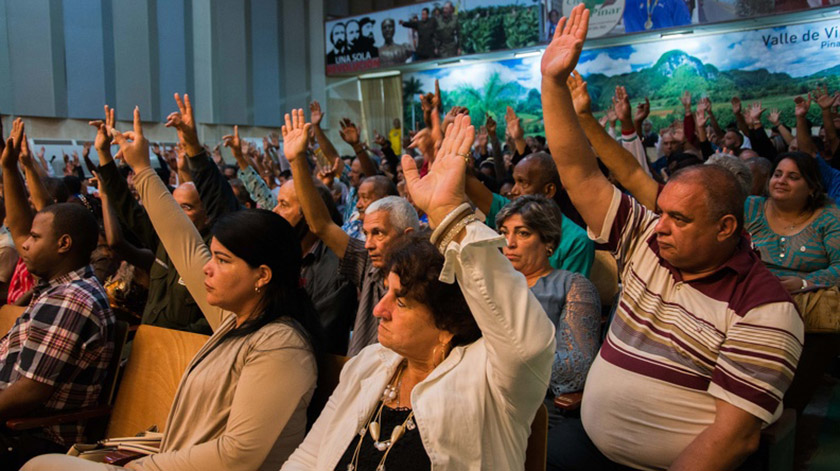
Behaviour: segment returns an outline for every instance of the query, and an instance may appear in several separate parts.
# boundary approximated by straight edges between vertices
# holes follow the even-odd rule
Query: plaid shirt
[[[32,301],[7,335],[0,340],[0,390],[5,389],[22,377],[53,386],[55,390],[41,409],[47,411],[71,410],[95,405],[99,402],[114,349],[114,330],[115,318],[110,309],[106,293],[94,274],[91,267],[87,266],[55,278],[48,282],[43,281],[36,286]],[[83,425],[73,423],[43,429],[47,437],[56,442],[67,446],[85,440]]]

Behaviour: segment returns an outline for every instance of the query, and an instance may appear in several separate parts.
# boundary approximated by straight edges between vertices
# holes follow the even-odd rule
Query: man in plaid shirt
[[[33,216],[27,201],[23,181],[17,167],[23,126],[18,120],[0,158],[6,197],[7,223],[28,271],[40,280],[35,288],[32,301],[9,332],[0,341],[0,421],[33,413],[64,411],[96,405],[100,402],[109,364],[114,354],[114,317],[110,309],[106,293],[89,265],[90,256],[97,244],[99,230],[95,218],[84,206],[70,203],[48,205]],[[22,435],[0,430],[0,458],[7,463],[25,459],[35,454],[61,449],[84,439],[83,426],[79,424],[65,424]]]

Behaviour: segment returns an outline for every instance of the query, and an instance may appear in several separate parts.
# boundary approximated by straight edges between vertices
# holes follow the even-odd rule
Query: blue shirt
[[[840,171],[830,166],[821,155],[818,154],[815,158],[821,177],[821,182],[829,197],[838,203],[840,196]]]
[[[625,30],[628,33],[645,31],[645,24],[648,19],[648,9],[650,9],[651,19],[653,24],[651,29],[667,28],[691,24],[691,18],[690,13],[685,3],[681,0],[650,0],[650,6],[648,6],[648,0],[630,0],[626,3],[623,17]]]

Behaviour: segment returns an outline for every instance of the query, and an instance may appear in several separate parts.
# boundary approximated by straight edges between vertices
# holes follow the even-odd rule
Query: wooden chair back
[[[605,309],[613,304],[615,297],[618,292],[618,275],[617,264],[613,256],[606,250],[596,250],[593,265],[590,272],[590,279],[598,291],[602,308]]]
[[[7,304],[0,306],[0,337],[5,336],[11,329],[20,315],[24,312],[26,308],[22,306],[18,306]]]
[[[526,451],[526,459],[524,469],[526,471],[546,471],[547,461],[547,447],[548,415],[546,405],[541,404],[531,425],[531,433],[528,439]]]
[[[318,377],[315,391],[307,410],[308,426],[310,428],[322,411],[332,393],[339,383],[340,374],[343,367],[349,358],[344,356],[329,354],[322,354],[318,359]]]
[[[208,336],[146,325],[141,325],[136,332],[128,361],[124,370],[110,419],[106,436],[111,437],[132,436],[154,425],[158,426],[159,431],[163,431],[170,407],[181,379],[191,360],[209,338]]]

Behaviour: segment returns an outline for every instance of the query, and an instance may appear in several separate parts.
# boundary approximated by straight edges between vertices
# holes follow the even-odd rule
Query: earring
[[[441,342],[436,345],[433,351],[433,363],[435,367],[443,362],[448,354],[447,346],[448,348],[448,343]],[[438,348],[441,347],[441,351],[440,360],[438,360]]]
[[[552,256],[554,251],[552,248],[547,248],[547,252],[549,256]]]
[[[260,293],[261,287],[259,285],[255,285],[255,288],[254,289],[256,293]]]

